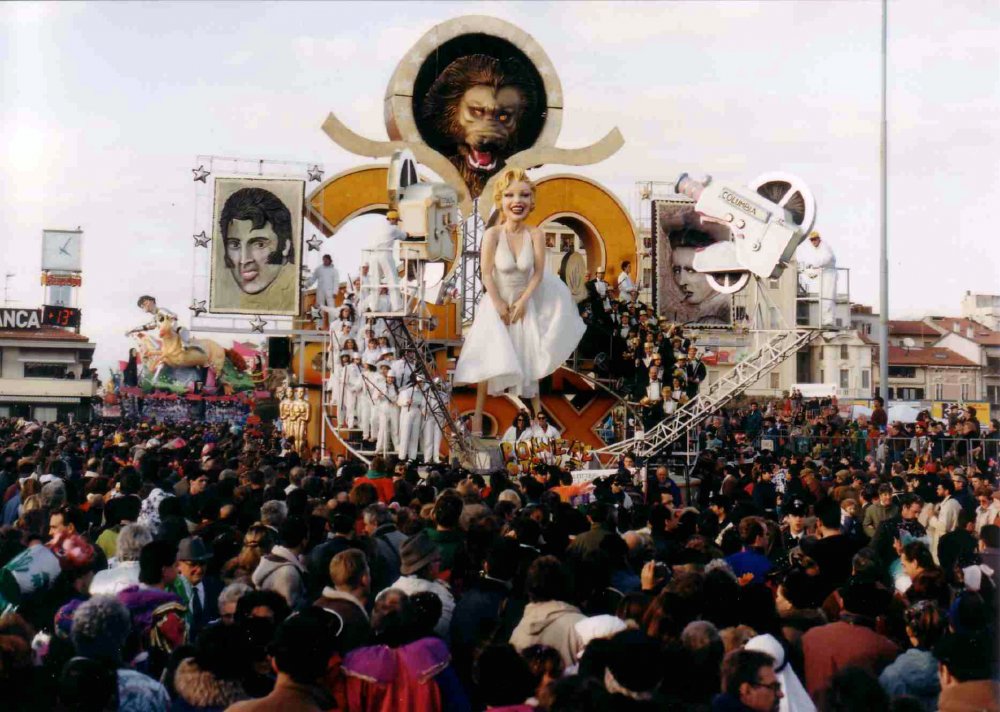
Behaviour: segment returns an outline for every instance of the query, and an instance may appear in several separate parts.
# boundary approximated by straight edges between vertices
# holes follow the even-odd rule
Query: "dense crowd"
[[[217,710],[326,709],[361,710],[725,710],[1000,709],[996,679],[996,593],[1000,575],[1000,494],[987,446],[974,447],[960,466],[954,452],[916,443],[922,462],[908,454],[858,457],[828,440],[805,452],[759,445],[786,406],[777,402],[723,413],[703,430],[706,447],[694,469],[690,501],[666,468],[624,457],[617,473],[581,490],[568,472],[539,463],[521,477],[472,475],[443,463],[424,466],[377,456],[370,466],[313,451],[304,459],[268,426],[29,423],[0,419],[0,590],[6,612],[0,620],[0,698],[5,709]],[[830,406],[803,401],[788,416],[816,428],[851,429]]]
[[[581,314],[588,327],[580,347],[580,356],[593,360],[595,375],[611,383],[615,390],[638,409],[642,427],[647,430],[672,415],[699,392],[701,383],[707,378],[707,367],[702,361],[702,353],[691,336],[685,334],[683,325],[671,323],[638,299],[638,290],[628,277],[629,262],[624,262],[617,287],[613,289],[604,279],[605,271],[599,270],[586,283],[587,297],[581,304]]]

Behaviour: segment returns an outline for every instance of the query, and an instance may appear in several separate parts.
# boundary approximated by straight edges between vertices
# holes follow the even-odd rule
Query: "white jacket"
[[[100,595],[114,595],[128,587],[139,584],[139,561],[127,561],[119,563],[115,568],[103,570],[96,573],[92,581],[89,591],[91,596]]]
[[[441,599],[442,607],[442,614],[435,628],[435,633],[443,639],[448,642],[451,622],[455,607],[454,597],[447,586],[438,581],[430,581],[414,576],[402,576],[389,588],[398,589],[410,595],[420,592],[431,592],[437,595]]]
[[[339,288],[339,273],[334,265],[327,266],[321,264],[313,270],[310,277],[305,284],[306,289],[315,283],[317,291],[326,294],[335,294]]]

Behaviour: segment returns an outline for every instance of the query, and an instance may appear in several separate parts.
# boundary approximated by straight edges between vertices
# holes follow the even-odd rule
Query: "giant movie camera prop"
[[[399,215],[401,228],[409,237],[400,244],[400,260],[405,261],[433,262],[440,261],[451,261],[455,259],[459,219],[457,190],[444,183],[421,182],[417,172],[417,161],[408,149],[395,152],[390,163],[388,181],[389,204]]]
[[[815,222],[815,198],[807,186],[796,176],[779,172],[771,172],[758,177],[748,187],[712,182],[711,175],[697,180],[685,173],[680,176],[675,187],[675,191],[696,200],[695,210],[704,222],[717,223],[728,227],[730,239],[716,243],[696,252],[692,266],[697,272],[702,273],[715,291],[728,294],[736,293],[745,286],[751,274],[759,278],[778,278]]]

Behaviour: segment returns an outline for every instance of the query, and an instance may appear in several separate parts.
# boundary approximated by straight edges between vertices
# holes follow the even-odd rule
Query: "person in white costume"
[[[416,459],[420,442],[422,414],[421,414],[424,404],[424,396],[417,384],[416,375],[406,381],[407,385],[400,389],[397,403],[399,407],[399,433],[397,453],[401,460]]]
[[[823,240],[818,232],[813,231],[797,251],[796,258],[803,269],[803,287],[808,294],[819,294],[820,306],[821,326],[832,326],[835,322],[834,311],[837,281],[836,258],[828,243]]]
[[[385,283],[388,287],[388,298],[393,311],[401,311],[402,304],[397,267],[393,255],[393,249],[395,241],[405,239],[407,234],[398,227],[399,217],[397,211],[391,210],[387,212],[385,224],[372,234],[364,254],[370,293],[366,295],[370,301],[370,311],[378,311],[378,294],[382,291],[374,287]]]
[[[353,429],[355,426],[358,396],[362,388],[361,373],[360,368],[352,362],[352,354],[345,353],[341,355],[342,365],[338,373],[337,384],[339,405],[338,410],[338,425],[343,428]]]
[[[631,266],[631,262],[627,260],[621,262],[621,270],[617,280],[618,298],[621,301],[633,302],[637,300],[638,290],[629,273]]]
[[[422,448],[423,460],[428,463],[436,463],[441,462],[440,452],[442,441],[442,431],[431,410],[431,400],[434,396],[430,393],[430,389],[436,389],[446,410],[450,399],[447,384],[429,385],[418,375],[418,387],[424,388],[424,394],[422,412],[423,423],[422,442]]]
[[[321,308],[326,307],[331,308],[335,307],[335,298],[339,289],[339,275],[330,255],[322,255],[322,263],[311,274],[303,287],[308,288],[316,284],[316,306]]]
[[[376,450],[379,454],[388,455],[390,451],[397,448],[399,431],[399,407],[397,403],[399,392],[394,378],[390,372],[390,364],[384,360],[380,365],[380,377],[376,384],[375,402],[378,421],[378,427],[376,443]]]
[[[342,352],[339,356],[338,362],[336,368],[327,379],[328,389],[328,405],[338,406],[338,426],[344,427],[345,410],[343,409],[346,386],[346,374],[351,362],[351,357],[349,352]]]
[[[530,415],[526,412],[522,411],[516,415],[512,424],[505,432],[501,439],[502,442],[514,443],[523,442],[530,442],[535,436],[536,431],[531,422]]]
[[[362,432],[362,441],[371,442],[377,434],[377,417],[374,400],[376,392],[375,388],[377,375],[370,367],[362,362],[359,357],[355,355],[353,365],[358,367],[361,375],[361,390],[358,397],[358,403],[359,425]]]
[[[531,399],[535,413],[540,411],[538,381],[556,370],[575,350],[586,329],[568,287],[545,269],[545,243],[543,233],[537,228],[524,225],[535,202],[535,187],[521,168],[506,168],[496,182],[493,198],[502,220],[484,234],[481,252],[481,272],[486,295],[479,303],[473,323],[464,342],[454,375],[456,384],[477,384],[476,404],[472,427],[474,434],[482,434],[482,415],[487,394],[498,395],[508,391],[519,397]]]
[[[537,413],[533,424],[534,438],[548,442],[559,439],[560,435],[560,431],[550,423],[546,412]]]

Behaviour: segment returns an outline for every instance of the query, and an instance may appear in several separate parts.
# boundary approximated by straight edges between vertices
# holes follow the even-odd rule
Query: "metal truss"
[[[457,423],[441,390],[445,382],[438,372],[435,360],[425,339],[414,337],[407,323],[408,319],[400,317],[393,317],[384,319],[398,353],[408,361],[413,368],[415,374],[424,378],[425,383],[423,394],[429,407],[429,412],[447,439],[452,453],[458,455],[461,462],[470,464],[476,462],[476,450],[469,435]]]
[[[460,271],[462,308],[462,323],[468,323],[473,320],[478,301],[483,291],[479,268],[480,264],[480,250],[482,237],[487,227],[479,215],[478,207],[479,197],[473,201],[472,213],[465,218],[462,227],[462,246]]]
[[[619,456],[632,451],[638,456],[645,458],[655,455],[684,436],[732,400],[740,395],[771,370],[792,356],[823,332],[819,329],[802,327],[762,333],[770,333],[769,337],[761,347],[747,358],[739,363],[726,375],[710,385],[703,386],[699,394],[685,404],[670,418],[663,421],[640,438],[633,437],[595,451],[596,455]]]

